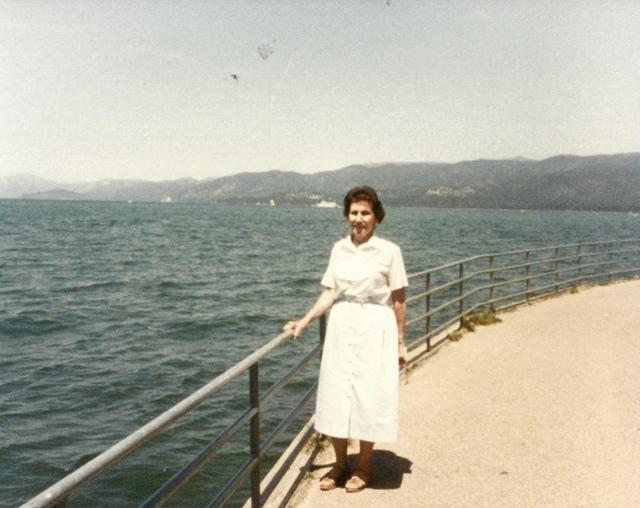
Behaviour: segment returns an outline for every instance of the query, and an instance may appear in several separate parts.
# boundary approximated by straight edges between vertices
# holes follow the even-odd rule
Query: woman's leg
[[[320,489],[325,491],[334,489],[343,483],[346,479],[348,474],[347,465],[347,439],[343,438],[336,438],[332,437],[331,440],[334,450],[336,458],[336,463],[320,480]]]
[[[374,442],[364,441],[360,440],[360,449],[356,468],[363,471],[368,474],[371,472],[371,461],[372,453],[374,446]]]
[[[336,460],[336,467],[340,469],[346,469],[347,465],[347,438],[338,438],[332,437],[331,440],[334,449]]]
[[[347,492],[358,492],[367,487],[371,470],[371,460],[374,443],[372,442],[360,440],[360,449],[356,468],[351,477],[347,482],[345,486]]]

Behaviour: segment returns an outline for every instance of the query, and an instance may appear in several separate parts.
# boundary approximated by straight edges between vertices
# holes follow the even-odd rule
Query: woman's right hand
[[[325,288],[318,298],[316,302],[303,318],[297,321],[293,320],[286,323],[283,327],[283,331],[292,331],[294,341],[301,336],[304,330],[313,320],[318,318],[329,310],[335,301],[335,289],[331,288]]]
[[[283,331],[291,331],[293,334],[292,339],[297,340],[301,336],[303,332],[305,327],[301,319],[298,321],[290,321],[286,323],[283,327]]]

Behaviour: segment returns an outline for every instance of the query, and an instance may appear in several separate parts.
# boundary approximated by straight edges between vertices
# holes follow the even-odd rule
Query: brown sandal
[[[369,473],[361,469],[356,469],[353,474],[350,478],[346,483],[345,487],[347,493],[353,493],[361,491],[368,486],[369,478]]]
[[[349,476],[349,472],[348,468],[341,468],[337,466],[333,466],[320,480],[320,489],[324,491],[333,490],[339,486],[343,485]]]

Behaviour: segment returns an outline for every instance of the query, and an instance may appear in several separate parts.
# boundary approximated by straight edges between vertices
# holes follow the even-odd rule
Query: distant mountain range
[[[111,180],[78,184],[60,184],[28,175],[0,177],[0,198],[120,201],[214,203],[222,202],[265,203],[273,199],[276,203],[313,204],[323,200],[340,202],[345,192],[353,186],[367,184],[377,189],[386,203],[393,205],[462,208],[550,209],[640,211],[640,152],[582,157],[563,155],[537,161],[519,157],[506,160],[478,160],[453,163],[390,163],[370,165],[353,165],[333,171],[305,174],[274,170],[255,173],[245,173],[201,181],[189,178],[157,182],[129,180]]]

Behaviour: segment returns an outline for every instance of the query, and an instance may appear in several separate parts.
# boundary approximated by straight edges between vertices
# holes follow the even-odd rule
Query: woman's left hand
[[[406,363],[407,359],[407,352],[404,340],[399,340],[398,345],[398,355],[399,363],[400,365],[404,365]]]

